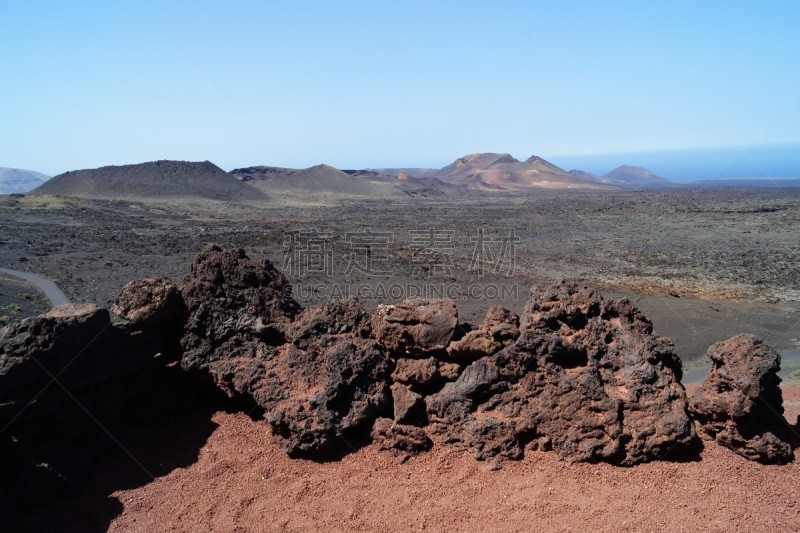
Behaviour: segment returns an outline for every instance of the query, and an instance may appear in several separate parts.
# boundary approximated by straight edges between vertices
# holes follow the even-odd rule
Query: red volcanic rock
[[[563,459],[570,461],[604,461],[626,465],[662,458],[674,450],[689,446],[696,437],[688,414],[686,394],[680,383],[681,365],[669,341],[652,334],[652,325],[627,301],[605,301],[592,289],[563,284],[538,291],[526,307],[520,321],[520,335],[515,343],[491,356],[479,359],[466,368],[456,382],[445,385],[442,391],[426,399],[429,417],[444,440],[469,448],[478,459],[519,458],[524,447],[552,449]]]
[[[448,381],[455,381],[460,375],[462,368],[458,363],[450,362],[438,361],[438,370],[439,374],[443,380]]]
[[[421,355],[446,348],[452,337],[458,321],[457,308],[451,299],[409,299],[395,305],[379,305],[373,316],[373,334],[378,343],[388,351],[398,356],[405,355]]]
[[[129,321],[136,326],[167,326],[179,324],[184,317],[183,301],[176,285],[167,278],[156,277],[152,278],[130,281],[120,292],[111,308],[113,313]]]
[[[286,297],[290,285],[268,260],[252,261],[240,250],[224,250],[211,245],[196,259],[182,289],[189,316],[183,339],[184,352],[182,362],[184,368],[208,374],[219,387],[230,395],[253,401],[264,410],[264,416],[285,451],[293,455],[306,455],[329,452],[348,446],[348,435],[363,431],[368,432],[379,413],[390,409],[388,360],[370,337],[370,317],[354,300],[338,301],[299,312],[299,304]]]
[[[430,389],[438,383],[441,379],[435,358],[431,357],[426,359],[417,359],[401,358],[397,360],[395,369],[392,375],[392,379],[397,382],[402,383],[419,392],[423,392]]]
[[[286,329],[301,307],[287,296],[290,292],[290,285],[284,276],[266,259],[257,262],[249,259],[241,249],[224,250],[215,245],[208,245],[194,261],[189,275],[184,281],[181,291],[188,313],[188,317],[181,343],[183,350],[182,365],[185,369],[200,370],[208,368],[217,379],[218,384],[232,393],[233,389],[225,384],[229,377],[215,368],[218,360],[223,367],[227,367],[231,359],[242,356],[251,356],[264,348],[257,346],[259,340],[276,347],[285,341]]]
[[[413,456],[430,449],[433,443],[422,428],[394,423],[390,420],[385,418],[378,418],[373,425],[372,437],[379,450],[388,451],[403,462]]]
[[[691,400],[691,412],[704,429],[722,445],[751,460],[767,463],[786,463],[793,459],[789,425],[783,416],[784,409],[778,373],[780,369],[780,354],[754,335],[739,335],[726,341],[716,343],[710,347],[707,353],[712,362],[712,366],[702,385],[698,388]]]
[[[304,311],[292,326],[290,342],[280,347],[272,354],[257,358],[254,365],[248,363],[248,389],[257,403],[265,408],[265,416],[284,450],[293,455],[303,455],[332,451],[349,445],[349,436],[364,431],[368,432],[374,420],[379,414],[390,410],[389,360],[370,337],[370,317],[357,302],[351,299],[333,302]]]
[[[401,424],[419,424],[425,420],[425,404],[423,398],[420,394],[414,392],[404,385],[395,382],[391,387],[394,409],[394,421]]]
[[[492,306],[488,311],[483,323],[475,330],[469,332],[462,338],[451,343],[446,350],[451,357],[460,359],[473,360],[492,355],[501,349],[513,343],[519,335],[519,317],[511,311],[500,306]]]

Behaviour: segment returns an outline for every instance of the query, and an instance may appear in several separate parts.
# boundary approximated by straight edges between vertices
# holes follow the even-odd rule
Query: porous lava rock
[[[221,388],[232,395],[237,387],[231,383],[237,378],[235,361],[260,357],[271,348],[285,343],[286,330],[292,319],[300,310],[300,306],[290,297],[291,287],[285,277],[266,259],[259,261],[250,260],[242,249],[225,249],[213,244],[207,246],[193,262],[190,273],[182,284],[181,293],[188,315],[181,344],[183,350],[182,365],[186,370],[207,371]]]
[[[425,430],[419,427],[395,423],[391,420],[386,418],[378,418],[373,425],[372,437],[379,450],[387,451],[403,462],[416,455],[429,450],[433,444]]]
[[[370,315],[354,300],[341,300],[303,310],[290,296],[289,282],[268,260],[252,261],[240,250],[209,246],[195,261],[182,289],[189,316],[182,343],[184,347],[182,363],[185,368],[210,375],[217,386],[230,395],[251,401],[259,406],[283,449],[293,456],[323,454],[345,447],[361,433],[368,434],[374,420],[381,412],[391,412],[390,367],[389,360],[371,337]]]
[[[458,313],[454,302],[449,299],[429,299],[413,298],[394,305],[379,305],[373,315],[373,335],[380,345],[389,352],[398,356],[407,355],[422,355],[445,349],[452,338],[458,321]]]
[[[490,356],[513,343],[519,335],[519,317],[511,311],[501,306],[491,306],[483,322],[476,330],[469,331],[460,339],[450,343],[446,351],[452,358],[471,360],[475,360],[486,356]]]
[[[360,438],[361,433],[367,434],[375,418],[382,413],[391,412],[390,373],[389,360],[370,337],[370,317],[354,299],[333,302],[305,310],[292,326],[290,342],[280,347],[268,356],[255,361],[248,385],[254,398],[265,410],[265,416],[284,450],[291,455],[309,455],[328,452],[352,446],[351,441]]]
[[[175,284],[169,279],[162,277],[156,277],[147,279],[133,280],[127,284],[116,298],[111,308],[113,313],[139,327],[179,327],[184,317],[184,307],[180,292]]]
[[[783,416],[784,409],[778,373],[780,369],[780,354],[757,336],[743,334],[712,345],[707,353],[712,365],[707,377],[692,397],[690,409],[693,415],[707,433],[719,443],[748,459],[764,463],[787,463],[793,459],[791,434],[788,423]]]
[[[424,392],[429,390],[437,384],[441,379],[436,359],[432,357],[424,359],[398,358],[396,362],[395,369],[391,376],[394,381],[401,383],[418,392]]]
[[[607,301],[590,288],[563,283],[536,291],[520,318],[519,336],[513,343],[490,356],[485,356],[468,365],[455,382],[446,384],[440,392],[426,398],[429,418],[445,442],[451,442],[470,450],[477,459],[520,458],[525,447],[555,450],[560,458],[569,461],[604,461],[625,465],[663,458],[672,452],[691,446],[695,438],[684,388],[680,384],[681,364],[669,340],[653,335],[651,323],[628,301]]]

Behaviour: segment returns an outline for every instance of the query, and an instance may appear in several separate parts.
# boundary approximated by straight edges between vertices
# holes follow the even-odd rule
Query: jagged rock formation
[[[783,400],[779,386],[780,354],[754,335],[740,335],[709,347],[707,354],[713,364],[707,376],[692,398],[691,412],[704,429],[720,444],[751,460],[767,463],[785,463],[793,460],[790,426],[783,416]]]
[[[190,314],[183,342],[183,368],[206,372],[229,394],[251,399],[260,406],[284,449],[291,454],[325,453],[348,442],[348,436],[370,427],[379,415],[393,413],[394,424],[423,426],[429,422],[444,441],[466,446],[479,458],[520,458],[526,446],[555,449],[562,458],[572,461],[608,461],[627,465],[658,458],[677,447],[688,446],[694,438],[684,390],[680,384],[680,364],[669,341],[652,335],[652,325],[627,302],[606,302],[593,290],[564,285],[537,293],[521,318],[504,308],[492,307],[480,327],[453,341],[458,319],[453,301],[416,299],[378,307],[370,316],[352,299],[302,310],[287,296],[287,281],[267,260],[256,264],[240,251],[209,247],[196,260],[182,290]]]
[[[525,447],[551,449],[567,461],[606,461],[627,465],[662,458],[673,449],[690,445],[695,436],[688,414],[685,391],[680,383],[681,365],[668,340],[652,335],[652,325],[627,301],[616,302],[606,301],[590,288],[562,285],[541,290],[532,298],[520,320],[520,334],[516,342],[492,355],[482,357],[468,366],[457,380],[426,399],[429,417],[445,441],[463,445],[479,459],[520,458]]]
[[[405,459],[432,446],[429,436],[470,451],[479,460],[519,459],[529,449],[553,450],[566,461],[604,461],[626,466],[670,457],[672,453],[692,446],[696,438],[681,377],[681,365],[669,340],[654,335],[651,323],[628,301],[607,301],[591,288],[563,284],[536,290],[521,316],[499,306],[492,307],[479,327],[460,326],[453,301],[416,299],[379,307],[370,314],[353,299],[302,309],[291,297],[289,282],[268,260],[252,261],[243,251],[210,245],[197,257],[180,290],[166,278],[131,281],[122,291],[112,309],[120,317],[112,321],[108,311],[84,306],[62,308],[0,331],[0,421],[20,424],[62,416],[71,394],[47,384],[57,375],[60,385],[110,421],[124,412],[153,412],[166,394],[181,395],[174,383],[199,377],[262,414],[282,448],[292,456],[333,457],[360,444],[370,434],[379,447]],[[693,403],[693,414],[718,441],[753,459],[785,463],[792,450],[782,430],[777,354],[755,338],[739,337],[709,350],[715,366]],[[770,419],[762,406],[772,407],[778,415]]]
[[[264,416],[288,454],[324,453],[348,444],[348,434],[369,429],[377,416],[389,404],[388,362],[371,337],[369,316],[354,300],[340,301],[300,312],[299,305],[289,297],[288,281],[268,260],[252,262],[242,250],[225,250],[210,245],[195,261],[181,291],[190,314],[182,341],[184,351],[181,363],[185,369],[209,374],[218,386],[230,395],[250,399],[264,410]]]
[[[369,317],[355,300],[345,300],[306,310],[293,326],[289,343],[279,348],[275,358],[264,362],[265,377],[254,382],[254,397],[265,410],[265,416],[286,452],[292,454],[302,454],[310,452],[325,452],[351,445],[351,436],[358,438],[360,432],[368,432],[376,417],[388,409],[390,396],[388,378],[390,370],[386,357],[369,336],[370,330]]]
[[[183,351],[182,364],[186,370],[202,370],[214,377],[218,385],[232,395],[237,391],[237,385],[232,382],[237,371],[236,363],[239,358],[253,357],[258,347],[257,341],[263,341],[264,346],[279,346],[285,342],[289,325],[292,319],[301,309],[289,296],[291,287],[285,277],[266,259],[260,262],[252,262],[242,250],[223,250],[215,245],[208,245],[194,261],[189,274],[180,290],[189,315],[181,342]]]

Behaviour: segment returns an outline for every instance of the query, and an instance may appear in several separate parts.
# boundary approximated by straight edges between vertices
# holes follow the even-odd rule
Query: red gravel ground
[[[499,472],[447,446],[436,446],[433,451],[402,464],[371,445],[336,462],[324,463],[288,459],[273,442],[264,423],[253,421],[244,415],[219,412],[212,416],[217,427],[200,451],[198,460],[186,468],[179,468],[142,487],[114,492],[125,508],[111,524],[111,531],[384,531],[391,530],[476,531],[797,531],[800,526],[800,465],[764,466],[748,461],[706,439],[701,461],[652,463],[631,468],[558,462],[553,453],[532,452],[521,462],[506,462]],[[793,422],[800,411],[800,388],[785,388],[787,418]]]

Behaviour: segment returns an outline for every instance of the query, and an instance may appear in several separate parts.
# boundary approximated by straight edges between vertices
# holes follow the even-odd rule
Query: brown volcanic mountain
[[[608,187],[596,181],[573,175],[537,156],[533,156],[524,162],[519,161],[509,154],[484,153],[466,155],[438,172],[433,177],[446,183],[459,186],[469,190],[502,192],[521,191],[534,189],[602,189]]]
[[[199,162],[171,161],[164,160],[132,165],[110,166],[93,169],[70,171],[54,177],[32,191],[32,194],[96,198],[202,198],[218,200],[262,200],[266,198],[264,194],[251,186],[238,180],[209,161]]]

